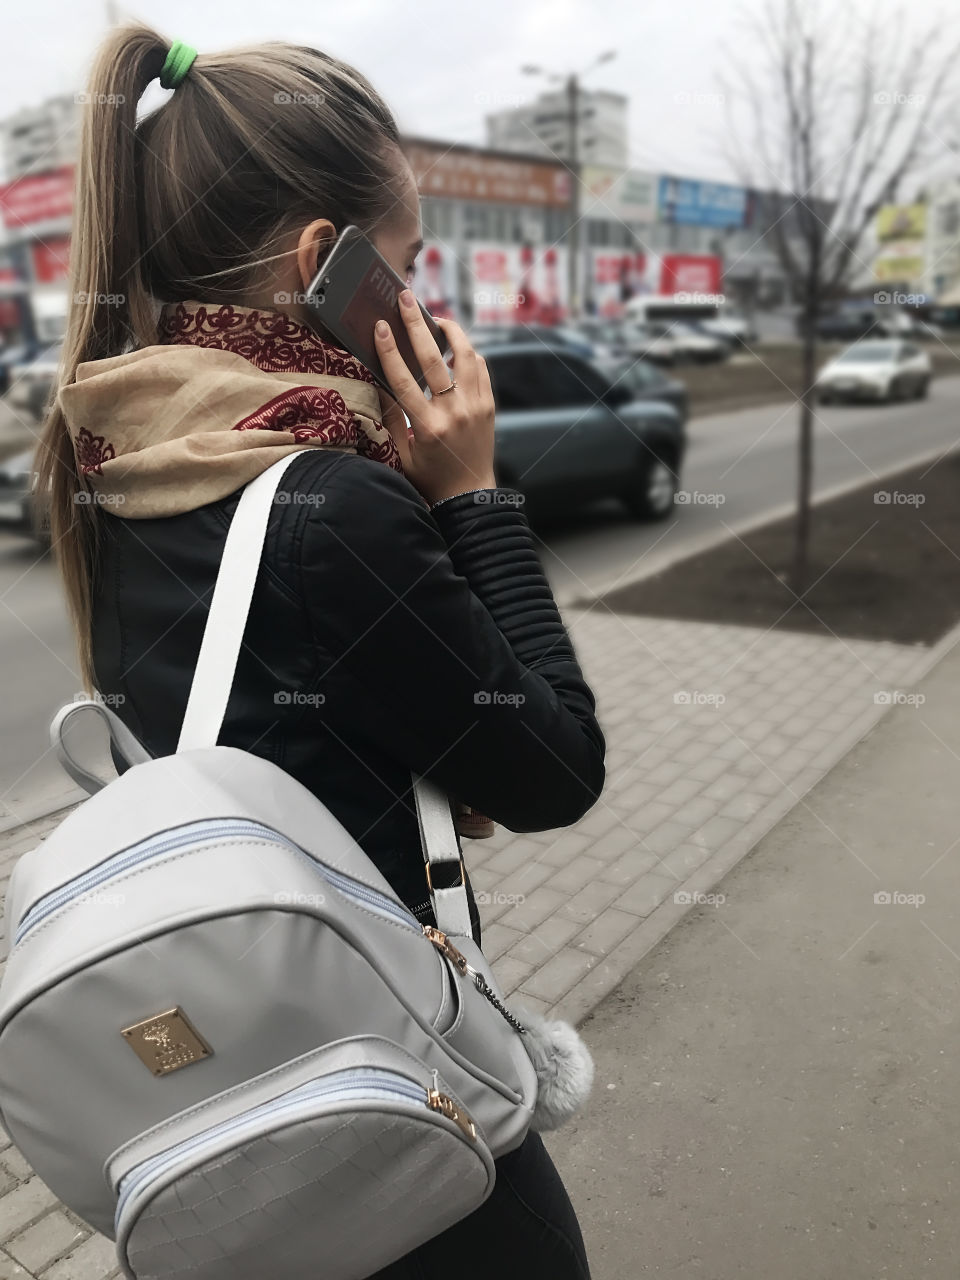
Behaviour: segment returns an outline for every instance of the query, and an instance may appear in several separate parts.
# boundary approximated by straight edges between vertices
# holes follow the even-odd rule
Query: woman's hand
[[[438,395],[451,383],[451,374],[410,290],[400,293],[400,309],[414,353],[426,377],[432,398],[428,399],[418,385],[398,349],[389,325],[381,321],[375,326],[374,341],[388,383],[412,426],[409,434],[396,404],[384,416],[384,422],[397,446],[406,476],[430,504],[466,491],[497,486],[493,471],[495,410],[490,378],[485,361],[476,353],[460,326],[450,319],[435,319],[449,341],[453,357],[452,372],[458,384],[454,390]]]

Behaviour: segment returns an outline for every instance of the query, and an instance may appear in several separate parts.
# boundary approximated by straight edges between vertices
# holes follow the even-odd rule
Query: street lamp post
[[[541,67],[534,65],[524,65],[521,70],[527,74],[546,74],[551,81],[564,81],[567,100],[567,118],[568,140],[566,165],[570,181],[569,213],[570,225],[567,233],[569,310],[572,317],[578,315],[580,310],[579,283],[580,248],[581,244],[580,225],[580,151],[579,142],[581,79],[596,67],[613,59],[617,51],[609,50],[602,54],[584,70],[563,75],[545,72]]]

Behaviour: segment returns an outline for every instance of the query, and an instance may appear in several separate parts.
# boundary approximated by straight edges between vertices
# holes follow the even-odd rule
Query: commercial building
[[[572,110],[569,92],[564,89],[541,94],[533,101],[490,114],[486,118],[486,142],[490,149],[545,157],[568,163],[572,161],[571,140],[575,145],[578,162],[624,168],[628,163],[628,99],[624,95],[604,90],[578,90],[576,110]]]
[[[0,216],[4,236],[0,246],[0,296],[6,305],[0,308],[0,327],[8,341],[35,340],[48,343],[61,337],[66,324],[69,239],[73,206],[74,168],[83,108],[82,95],[61,95],[0,121],[0,143],[4,180],[0,188]]]

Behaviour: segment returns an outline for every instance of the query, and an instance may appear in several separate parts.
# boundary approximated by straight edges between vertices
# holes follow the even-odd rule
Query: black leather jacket
[[[594,714],[594,704],[541,568],[527,520],[504,488],[457,496],[429,509],[409,482],[390,467],[350,454],[317,448],[294,460],[284,477],[273,510],[221,743],[247,749],[278,764],[320,798],[368,853],[405,903],[431,922],[409,770],[430,774],[454,796],[514,831],[544,830],[574,823],[598,800],[604,781],[604,739]],[[174,751],[218,564],[238,494],[184,514],[160,519],[125,520],[99,508],[102,537],[93,611],[93,652],[98,689],[118,698],[117,712],[154,755]],[[471,915],[479,938],[478,914],[471,890]]]

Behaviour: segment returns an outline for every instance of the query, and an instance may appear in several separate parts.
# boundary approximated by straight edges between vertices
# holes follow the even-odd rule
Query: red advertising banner
[[[26,175],[0,187],[0,214],[7,229],[14,229],[72,215],[73,205],[74,171],[72,166],[66,166],[46,173]]]
[[[718,295],[720,291],[722,272],[721,260],[718,256],[667,254],[662,256],[660,295],[674,295],[681,293],[711,295]]]
[[[592,303],[593,314],[603,318],[616,318],[623,314],[627,302],[633,297],[650,291],[647,280],[649,264],[646,254],[641,252],[602,250],[597,249],[591,252],[591,273],[588,290]]]
[[[471,246],[471,269],[474,282],[474,322],[478,324],[534,324],[555,325],[563,322],[567,314],[566,248],[553,246],[505,245],[481,243]]]
[[[68,236],[62,236],[43,241],[35,241],[30,247],[34,280],[38,283],[56,283],[65,279],[68,274],[68,263],[70,240]]]

